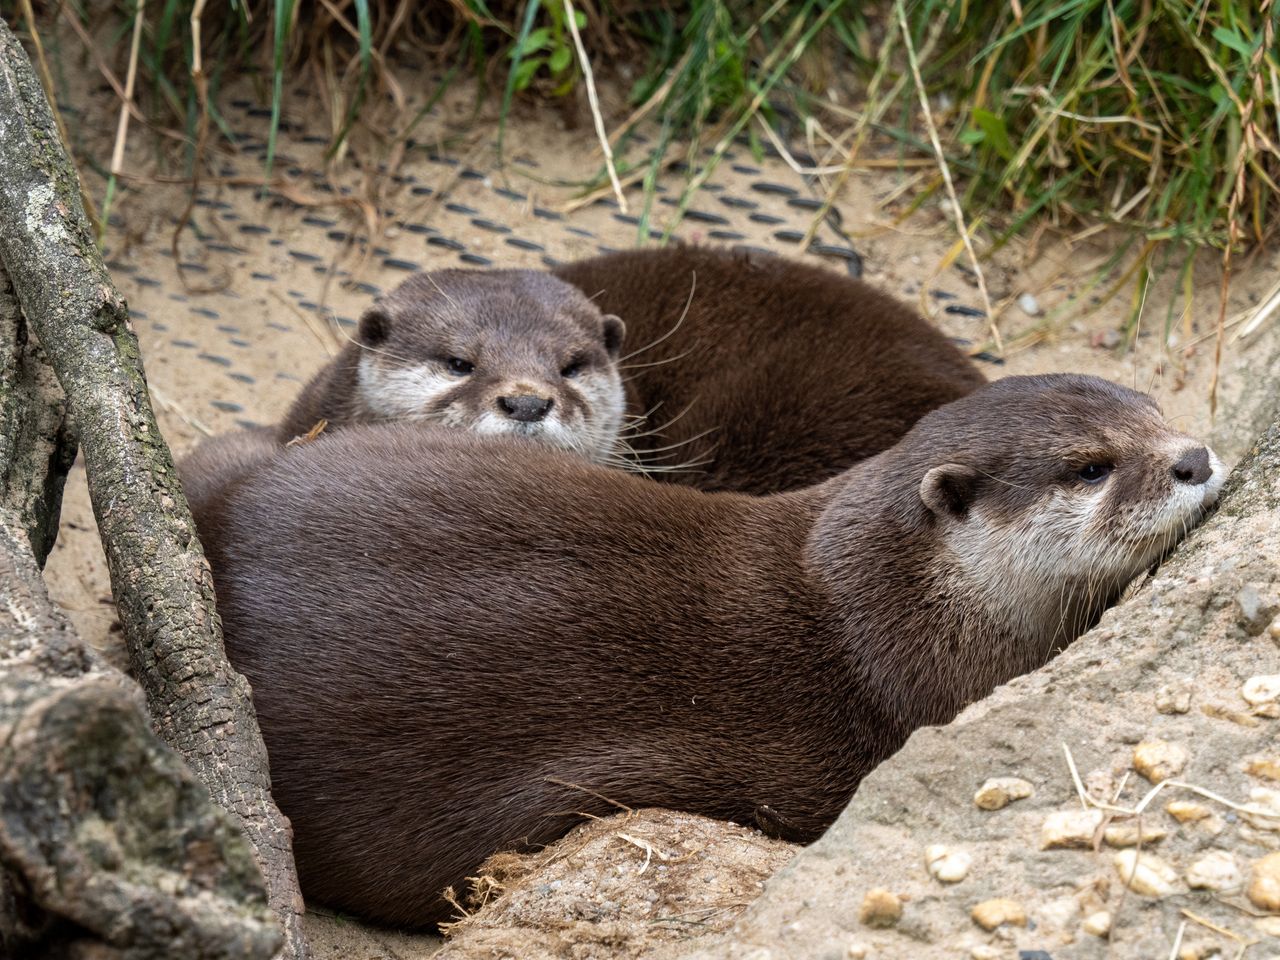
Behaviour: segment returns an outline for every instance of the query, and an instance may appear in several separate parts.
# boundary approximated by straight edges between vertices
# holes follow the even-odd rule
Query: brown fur
[[[598,467],[535,444],[398,425],[365,427],[283,452],[230,490],[222,506],[196,516],[212,564],[229,655],[249,679],[271,758],[274,794],[295,827],[295,851],[305,893],[321,902],[391,924],[423,925],[448,916],[441,889],[460,886],[489,853],[551,842],[583,816],[651,804],[766,826],[771,833],[811,841],[836,817],[863,776],[921,725],[942,723],[1007,679],[1036,667],[1096,619],[1105,604],[1195,521],[1212,494],[1208,454],[1165,426],[1150,399],[1094,377],[1005,379],[925,416],[901,443],[817,487],[776,496],[711,495]],[[1151,518],[1180,495],[1191,505],[1157,532]],[[1114,466],[1106,481],[1088,486],[1079,473],[1093,463]],[[1086,530],[1070,519],[1079,504],[1096,507]],[[1196,461],[1180,482],[1170,471]]]
[[[766,255],[679,246],[614,253],[555,268],[554,275],[582,289],[602,310],[620,315],[627,325],[629,347],[622,361],[632,415],[652,411],[647,429],[661,432],[631,441],[641,457],[658,468],[688,462],[710,461],[686,472],[654,475],[704,489],[765,493],[801,488],[828,478],[897,442],[922,415],[981,386],[986,381],[973,364],[936,330],[895,298],[832,270]]]

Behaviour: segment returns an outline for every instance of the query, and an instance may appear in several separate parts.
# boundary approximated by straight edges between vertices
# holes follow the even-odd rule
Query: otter
[[[281,444],[306,433],[325,420],[327,432],[352,424],[405,419],[470,429],[478,433],[518,435],[577,452],[598,463],[617,458],[617,440],[623,424],[624,394],[616,363],[626,329],[618,317],[604,314],[576,288],[539,271],[449,269],[414,274],[361,315],[355,338],[307,384],[276,431]]]
[[[273,793],[295,829],[294,850],[305,894],[336,908],[392,925],[426,926],[450,915],[441,890],[460,887],[490,853],[550,843],[582,817],[656,805],[760,826],[785,838],[810,842],[837,817],[864,775],[922,725],[944,723],[999,684],[1039,666],[1094,623],[1134,576],[1160,559],[1215,500],[1224,470],[1206,446],[1168,428],[1149,397],[1090,376],[1053,375],[1002,379],[925,415],[897,445],[810,489],[759,497],[655,483],[535,444],[401,424],[369,426],[282,452],[233,486],[219,509],[195,517],[210,560],[230,659],[249,678],[272,765]]]
[[[555,276],[579,288],[603,310],[624,318],[631,347],[621,363],[627,382],[628,411],[636,417],[648,414],[648,423],[626,438],[640,467],[655,477],[704,489],[764,494],[802,488],[836,475],[853,464],[895,444],[921,416],[982,386],[987,380],[951,341],[892,296],[827,268],[765,254],[726,249],[676,246],[614,253],[554,267]]]

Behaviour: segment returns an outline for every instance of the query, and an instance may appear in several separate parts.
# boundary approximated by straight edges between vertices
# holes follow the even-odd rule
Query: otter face
[[[1226,473],[1215,455],[1200,442],[1168,428],[1151,398],[1097,378],[1062,375],[1006,378],[929,416],[921,425],[935,444],[931,463],[919,464],[919,496],[967,581],[1012,624],[1048,641],[1069,641],[1089,627],[1135,576],[1161,558],[1197,523],[1216,499]]]
[[[425,420],[482,433],[523,436],[606,463],[613,455],[621,430],[625,400],[617,362],[625,331],[618,317],[603,314],[577,289],[546,274],[528,270],[490,271],[446,270],[414,275],[363,315],[358,331],[357,401],[362,418],[369,420]]]

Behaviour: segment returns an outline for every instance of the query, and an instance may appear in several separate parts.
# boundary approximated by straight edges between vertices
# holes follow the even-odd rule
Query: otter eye
[[[1112,471],[1112,465],[1103,463],[1090,463],[1080,468],[1077,472],[1077,476],[1086,484],[1095,485],[1101,483]]]
[[[565,378],[574,378],[581,372],[584,366],[584,361],[580,359],[576,359],[563,368],[560,372],[561,376]]]
[[[454,375],[464,376],[473,372],[474,368],[474,364],[458,357],[450,357],[445,361],[448,368]]]

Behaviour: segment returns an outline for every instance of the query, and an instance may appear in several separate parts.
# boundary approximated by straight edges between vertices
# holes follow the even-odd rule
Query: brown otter
[[[368,309],[359,322],[356,337],[306,386],[276,431],[281,443],[306,433],[323,419],[331,430],[353,423],[406,419],[428,421],[488,434],[506,433],[524,436],[607,463],[616,457],[623,415],[623,390],[616,365],[625,327],[616,316],[603,315],[578,289],[539,271],[450,269],[414,274]]]
[[[1223,470],[1205,446],[1168,428],[1150,398],[1093,377],[1057,375],[1002,379],[925,416],[900,443],[819,486],[776,496],[708,494],[595,466],[539,445],[401,425],[370,426],[284,452],[230,489],[221,508],[196,518],[212,564],[229,655],[250,680],[271,759],[275,795],[294,825],[296,857],[305,893],[321,902],[391,924],[422,925],[448,916],[441,889],[460,886],[485,856],[500,849],[550,843],[584,814],[604,815],[621,805],[669,807],[762,826],[793,839],[812,840],[836,817],[863,776],[921,725],[943,723],[1004,680],[1037,667],[1094,622],[1132,577],[1167,552],[1216,497]]]
[[[627,324],[630,353],[621,362],[627,385],[629,411],[636,416],[650,412],[649,423],[628,440],[639,462],[658,476],[704,489],[764,493],[795,489],[832,477],[854,463],[895,444],[922,415],[985,384],[975,365],[939,332],[896,299],[864,283],[822,267],[773,256],[716,249],[678,246],[613,253],[555,268],[555,276],[582,289],[603,311],[619,314]]]

